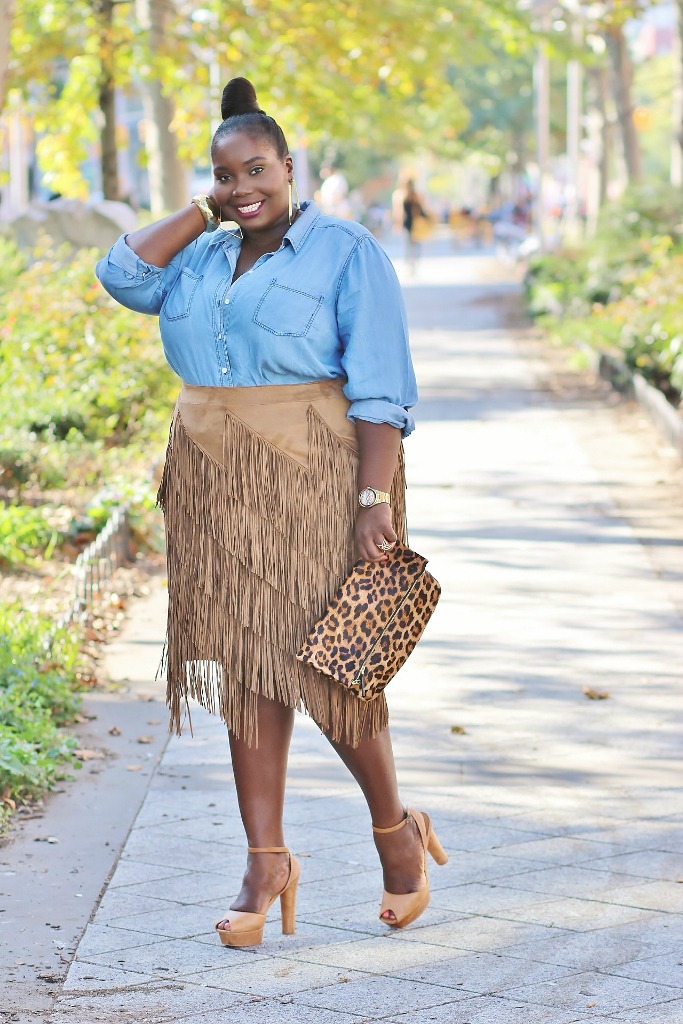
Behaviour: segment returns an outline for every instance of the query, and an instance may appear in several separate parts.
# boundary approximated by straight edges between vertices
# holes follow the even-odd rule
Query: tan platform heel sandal
[[[272,897],[263,913],[256,913],[237,911],[230,911],[226,917],[217,922],[216,927],[222,944],[234,947],[256,946],[262,942],[267,913],[279,896],[282,922],[282,933],[289,935],[295,933],[296,892],[300,876],[300,865],[287,848],[281,847],[255,848],[249,846],[248,853],[287,853],[289,857],[289,878],[283,889]],[[229,927],[225,928],[218,927],[226,922]]]
[[[389,926],[396,928],[402,928],[416,920],[428,906],[430,901],[430,891],[427,867],[427,851],[433,857],[437,864],[442,865],[447,862],[448,857],[433,831],[430,820],[427,814],[409,808],[403,820],[396,825],[388,828],[378,828],[373,826],[373,833],[385,834],[397,831],[405,826],[408,821],[413,820],[417,826],[425,853],[425,884],[416,892],[405,894],[393,894],[384,890],[380,913],[380,920]],[[394,913],[394,920],[381,916],[388,911]]]

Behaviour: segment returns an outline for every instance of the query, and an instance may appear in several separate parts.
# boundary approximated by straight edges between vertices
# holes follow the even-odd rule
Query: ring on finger
[[[384,537],[378,545],[379,549],[385,553],[392,549],[394,545],[386,540]]]

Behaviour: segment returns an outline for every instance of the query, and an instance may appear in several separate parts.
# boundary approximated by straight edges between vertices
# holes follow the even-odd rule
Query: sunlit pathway
[[[314,1024],[377,1021],[412,1024],[566,1024],[583,1020],[643,1024],[679,1024],[683,1019],[683,827],[680,816],[682,622],[639,537],[613,506],[606,480],[592,467],[575,429],[576,415],[554,404],[537,385],[509,327],[519,314],[518,285],[491,257],[445,254],[426,258],[405,284],[421,393],[417,431],[406,444],[411,543],[428,557],[445,593],[424,641],[389,690],[399,768],[407,801],[431,811],[451,858],[447,867],[432,867],[433,904],[420,920],[403,932],[390,932],[376,919],[381,887],[367,813],[346,774],[310,721],[298,721],[292,753],[287,838],[303,862],[296,937],[281,937],[274,907],[261,948],[224,950],[211,930],[236,891],[245,853],[221,724],[194,714],[195,738],[172,739],[106,894],[80,944],[51,1024],[181,1020],[191,1024]],[[609,697],[590,701],[583,688]]]

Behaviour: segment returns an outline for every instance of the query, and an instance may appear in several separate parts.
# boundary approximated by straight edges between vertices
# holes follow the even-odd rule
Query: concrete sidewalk
[[[296,937],[281,937],[274,906],[261,948],[223,949],[212,930],[239,886],[245,853],[223,726],[205,714],[193,714],[196,736],[170,740],[107,890],[87,927],[50,1024],[125,1022],[336,1024],[371,1021],[464,1024],[558,1024],[594,1020],[636,1024],[680,1024],[683,1020],[683,833],[679,779],[682,748],[680,691],[682,574],[674,567],[664,580],[654,569],[643,536],[621,515],[610,497],[609,475],[594,469],[581,440],[585,411],[560,407],[540,389],[509,328],[519,311],[518,285],[491,258],[446,255],[423,261],[406,288],[421,395],[416,434],[406,443],[411,539],[443,586],[443,598],[421,645],[389,689],[394,739],[405,801],[430,811],[451,859],[446,867],[431,866],[432,905],[413,927],[393,933],[376,919],[382,884],[366,810],[354,784],[311,722],[300,718],[295,729],[286,817],[288,843],[302,861]],[[161,641],[164,626],[159,614],[147,641]],[[140,649],[119,644],[119,666]],[[679,560],[681,540],[659,538]],[[610,696],[591,701],[584,688]]]

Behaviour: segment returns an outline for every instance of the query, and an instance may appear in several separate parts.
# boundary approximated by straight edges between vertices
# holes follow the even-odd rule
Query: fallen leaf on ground
[[[126,767],[128,771],[136,772],[141,770],[142,769],[142,765],[130,765]]]
[[[116,726],[112,726],[108,731],[109,735],[115,736],[119,736],[122,734],[120,728]]]
[[[74,756],[80,760],[85,762],[86,761],[98,759],[104,759],[105,754],[101,751],[89,749],[79,748],[74,751]]]
[[[36,837],[33,841],[40,842],[46,842],[50,844],[57,844],[61,841],[59,839],[53,836],[49,836],[45,837]]]
[[[595,1001],[591,1001],[586,1004],[587,1007],[593,1007],[597,1005],[597,1002]]]
[[[146,724],[154,726],[161,724],[161,720],[153,719],[155,720],[148,720]]]
[[[467,730],[463,727],[459,725],[452,725],[451,728],[451,734],[466,734]]]
[[[141,744],[148,744],[152,743],[154,738],[150,736],[141,736],[137,738],[137,742]]]
[[[600,691],[593,689],[589,687],[583,687],[582,692],[586,697],[592,700],[601,700],[608,699],[610,695],[608,691]]]

